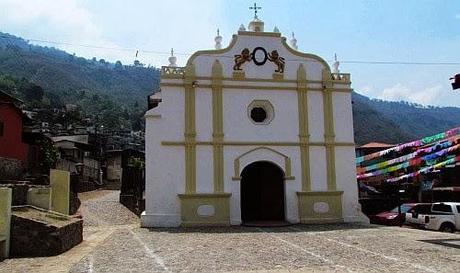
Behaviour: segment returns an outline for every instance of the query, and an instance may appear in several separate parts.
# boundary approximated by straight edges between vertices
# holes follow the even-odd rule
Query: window
[[[460,213],[460,205],[457,205],[456,208],[457,208],[457,212]]]
[[[249,118],[254,124],[259,125],[267,125],[273,120],[274,116],[274,109],[272,104],[267,100],[254,100],[249,104],[248,109],[248,116]]]
[[[401,213],[405,213],[409,211],[412,207],[412,205],[403,204],[402,206],[401,204]],[[399,207],[394,208],[391,212],[399,213],[397,212],[399,212]]]
[[[452,209],[450,205],[442,204],[435,204],[434,203],[432,211],[433,209],[433,211],[442,212],[446,212],[451,213],[452,211]]]
[[[4,126],[4,124],[1,120],[0,122],[0,136],[3,136]]]
[[[266,117],[267,119],[267,114],[265,110],[261,107],[256,107],[251,110],[251,117],[254,121],[259,123],[265,121]]]
[[[429,214],[431,211],[431,204],[419,204],[414,207],[412,211],[419,214]]]

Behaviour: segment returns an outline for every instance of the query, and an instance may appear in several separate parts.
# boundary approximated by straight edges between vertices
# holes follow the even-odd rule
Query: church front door
[[[284,173],[278,166],[272,163],[264,161],[258,161],[246,166],[242,172],[241,177],[240,193],[241,197],[241,215],[243,224],[247,224],[258,222],[285,221],[285,210],[284,206],[285,202],[284,185]]]

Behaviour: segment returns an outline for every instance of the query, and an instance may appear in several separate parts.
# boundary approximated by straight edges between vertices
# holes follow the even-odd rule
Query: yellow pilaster
[[[70,208],[70,173],[66,171],[61,170],[51,169],[50,172],[51,199],[50,204],[52,210],[64,214],[68,215]]]
[[[213,63],[212,70],[212,104],[213,114],[212,118],[213,124],[213,163],[214,185],[214,192],[219,193],[224,192],[224,176],[223,153],[223,139],[224,135],[223,130],[223,104],[222,83],[223,73],[222,66],[218,60]]]
[[[11,216],[12,194],[12,189],[4,187],[0,189],[0,262],[5,259],[9,257],[10,241]]]
[[[195,70],[193,64],[188,64],[186,68],[184,81],[185,87],[185,130],[184,134],[185,140],[185,193],[196,193],[196,139],[195,116]]]
[[[327,70],[323,70],[323,98],[324,120],[324,124],[325,132],[324,136],[325,140],[326,157],[327,167],[327,185],[328,191],[336,191],[336,181],[335,158],[335,141],[334,124],[333,113],[332,90],[333,86],[331,73]]]
[[[311,191],[310,170],[309,142],[308,123],[308,117],[307,94],[307,90],[306,71],[301,63],[297,72],[297,87],[298,101],[299,123],[299,140],[300,144],[301,166],[302,191]]]

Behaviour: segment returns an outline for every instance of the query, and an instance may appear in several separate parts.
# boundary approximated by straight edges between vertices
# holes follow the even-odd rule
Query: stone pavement
[[[103,192],[83,201],[82,214],[92,219],[85,227],[85,242],[60,256],[45,258],[19,259],[10,259],[0,263],[0,272],[191,272],[313,272],[457,272],[460,267],[460,234],[451,234],[395,227],[366,226],[345,224],[339,225],[296,225],[278,228],[264,228],[242,227],[210,228],[144,229],[139,227],[137,220],[122,207],[118,207],[115,203],[116,192]],[[112,218],[97,213],[107,212],[108,207],[97,208],[106,205],[116,212]]]

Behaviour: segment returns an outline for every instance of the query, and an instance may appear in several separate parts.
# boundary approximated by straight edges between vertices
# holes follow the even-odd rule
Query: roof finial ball
[[[291,47],[297,50],[298,50],[297,41],[297,39],[295,37],[294,32],[292,32],[292,36],[290,42]]]
[[[177,59],[174,55],[174,51],[172,47],[171,50],[171,56],[168,58],[169,62],[169,66],[172,67],[176,67],[177,65],[176,63]]]
[[[334,73],[338,74],[339,73],[340,73],[339,67],[340,63],[337,59],[337,54],[334,54],[333,72]]]
[[[218,28],[217,30],[217,36],[215,38],[215,49],[221,49],[222,47],[222,36],[220,36],[220,32]]]

